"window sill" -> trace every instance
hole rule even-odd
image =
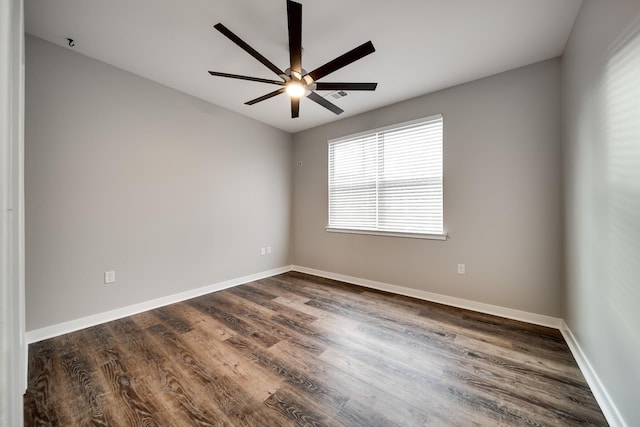
[[[411,233],[395,232],[391,232],[368,230],[344,229],[327,227],[324,229],[328,232],[338,233],[371,235],[392,237],[409,238],[419,239],[436,240],[441,240],[443,241],[448,239],[448,234],[429,234]]]

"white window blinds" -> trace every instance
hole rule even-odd
[[[336,229],[368,232],[422,234],[443,235],[443,120],[441,114],[423,119],[349,137],[329,141],[329,229]]]

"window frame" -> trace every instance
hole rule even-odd
[[[445,223],[445,211],[444,202],[445,198],[444,189],[444,166],[444,141],[445,137],[444,126],[444,114],[435,114],[409,121],[394,124],[357,133],[334,138],[327,141],[327,158],[328,162],[327,169],[327,224],[325,228],[326,232],[337,233],[367,235],[436,240],[448,240]],[[423,233],[396,231],[387,231],[370,229],[343,228],[329,225],[331,204],[330,186],[331,177],[330,149],[331,144],[338,142],[374,134],[376,135],[380,133],[431,121],[440,118],[442,121],[442,138],[441,142],[442,146],[441,164],[442,176],[442,224],[443,228],[442,233]]]

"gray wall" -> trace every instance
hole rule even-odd
[[[640,376],[640,230],[640,90],[640,2],[633,0],[600,1],[586,0],[570,37],[562,63],[563,109],[566,191],[567,300],[565,318],[567,323],[597,374],[629,426],[640,426],[640,411],[638,407]]]
[[[560,108],[560,65],[557,59],[540,63],[421,97],[294,135],[294,162],[303,161],[303,166],[294,168],[292,251],[294,264],[302,266],[560,318],[562,307],[563,256],[562,251]],[[436,114],[444,114],[444,222],[451,239],[444,241],[331,233],[325,231],[327,220],[327,140],[387,125]],[[467,275],[457,275],[456,263],[466,263]]]
[[[26,50],[26,302],[28,331],[236,278],[288,265],[291,198],[291,135],[84,56],[28,36]],[[103,285],[104,271],[116,270],[116,284]],[[261,257],[259,249],[270,244],[274,254]]]

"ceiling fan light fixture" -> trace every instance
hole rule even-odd
[[[320,79],[376,51],[371,40],[328,62],[312,71],[307,73],[302,66],[302,54],[303,50],[301,42],[302,32],[302,4],[292,0],[287,0],[287,18],[289,38],[289,67],[283,71],[240,38],[221,23],[215,24],[214,28],[282,79],[281,81],[221,72],[209,71],[210,75],[277,85],[279,89],[244,103],[248,105],[253,105],[284,93],[290,95],[291,113],[291,119],[299,117],[300,105],[300,98],[304,97],[316,103],[337,115],[343,113],[342,109],[318,94],[315,90],[338,91],[354,90],[371,91],[376,89],[377,83],[334,83],[316,82]]]
[[[286,93],[293,98],[299,98],[305,95],[306,91],[306,89],[304,85],[299,81],[291,81],[286,84]]]

